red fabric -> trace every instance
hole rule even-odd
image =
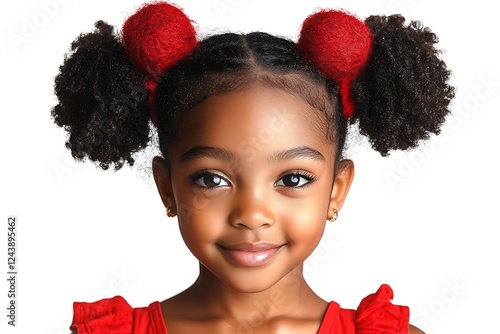
[[[390,301],[394,295],[389,285],[382,285],[376,293],[370,295],[363,299],[357,310],[343,309],[336,302],[330,302],[319,330],[317,334],[409,334],[409,309],[405,306],[393,305]],[[72,331],[77,330],[78,334],[167,334],[160,303],[155,301],[147,307],[133,309],[122,297],[118,296],[111,299],[106,299],[93,303],[74,303],[74,315],[73,322],[70,328]]]
[[[341,309],[337,303],[331,301],[325,315],[318,334],[409,334],[409,308],[405,306],[392,305],[391,301],[393,297],[393,291],[388,285],[383,284],[377,292],[368,296],[363,299],[356,310],[345,309]]]
[[[133,310],[127,302],[121,296],[117,296],[111,299],[104,299],[93,303],[75,302],[73,306],[74,313],[73,320],[70,330],[75,331],[79,334],[85,333],[94,334],[119,333],[122,334],[132,334],[134,321]]]
[[[409,330],[409,308],[405,306],[398,306],[391,303],[393,296],[393,290],[387,285],[382,285],[375,294],[371,294],[363,299],[358,308],[356,314],[356,334],[384,333],[387,334],[408,334]]]

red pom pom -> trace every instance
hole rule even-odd
[[[355,17],[342,11],[324,10],[310,16],[304,21],[298,42],[298,46],[305,58],[314,63],[323,74],[337,82],[339,86],[344,110],[344,116],[347,118],[351,117],[354,111],[354,105],[349,95],[351,82],[358,76],[368,60],[371,51],[372,39],[369,29],[364,23]]]
[[[134,65],[140,70],[153,76],[147,80],[146,86],[150,108],[150,117],[153,124],[158,127],[158,119],[155,101],[155,95],[157,84],[156,78],[173,65],[191,52],[197,45],[196,33],[191,21],[179,8],[164,2],[145,4],[141,9],[127,19],[122,28],[122,42],[126,52]]]
[[[170,4],[162,2],[158,2],[145,5],[128,19],[124,24],[122,30],[122,41],[125,49],[131,60],[137,68],[148,73],[153,76],[158,76],[193,50],[197,43],[195,30],[190,19],[178,8]]]

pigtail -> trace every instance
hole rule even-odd
[[[385,156],[391,150],[406,150],[416,147],[420,140],[428,139],[431,133],[437,134],[449,111],[448,106],[454,95],[454,88],[448,84],[450,73],[445,64],[439,57],[439,51],[434,48],[437,38],[429,29],[414,21],[405,27],[405,20],[401,15],[383,16],[371,16],[363,22],[353,15],[337,10],[325,10],[311,15],[304,21],[297,45],[305,58],[313,63],[325,77],[332,79],[339,87],[343,115],[352,124],[359,122],[360,132],[368,137],[373,148]]]
[[[391,150],[405,150],[415,148],[421,140],[427,140],[431,133],[438,134],[446,116],[449,112],[448,106],[454,95],[454,88],[447,84],[451,73],[439,56],[439,52],[434,46],[438,41],[437,36],[419,22],[413,21],[405,26],[405,20],[400,14],[390,16],[371,16],[365,21],[373,37],[371,55],[365,69],[353,84],[353,95],[356,102],[352,122],[359,121],[360,132],[368,137],[374,149],[384,156]]]
[[[107,169],[111,166],[119,170],[125,163],[134,164],[133,154],[146,147],[150,139],[149,120],[157,127],[155,94],[157,84],[162,74],[170,67],[191,52],[197,44],[195,31],[190,21],[180,9],[167,3],[159,2],[145,5],[127,20],[123,27],[121,37],[114,33],[113,27],[102,21],[98,21],[93,32],[80,35],[71,45],[70,54],[66,56],[55,79],[55,94],[59,102],[52,110],[52,116],[56,124],[64,128],[69,134],[66,146],[77,161],[87,158],[103,169]]]
[[[104,170],[113,165],[118,170],[124,163],[133,164],[132,154],[147,145],[149,138],[148,112],[145,87],[141,76],[138,76],[126,54],[122,45],[113,31],[113,27],[102,21],[98,21],[93,32],[80,35],[71,45],[71,53],[66,57],[55,79],[55,94],[60,102],[52,110],[52,115],[56,124],[64,128],[69,134],[66,146],[77,161],[87,158]]]

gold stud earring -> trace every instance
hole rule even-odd
[[[333,209],[333,213],[332,217],[328,219],[331,222],[333,222],[337,220],[338,218],[338,211],[337,209]]]
[[[175,217],[175,215],[172,210],[170,206],[166,208],[166,215],[169,217]]]

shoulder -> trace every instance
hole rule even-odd
[[[423,331],[416,327],[412,325],[410,325],[409,334],[426,334]]]

